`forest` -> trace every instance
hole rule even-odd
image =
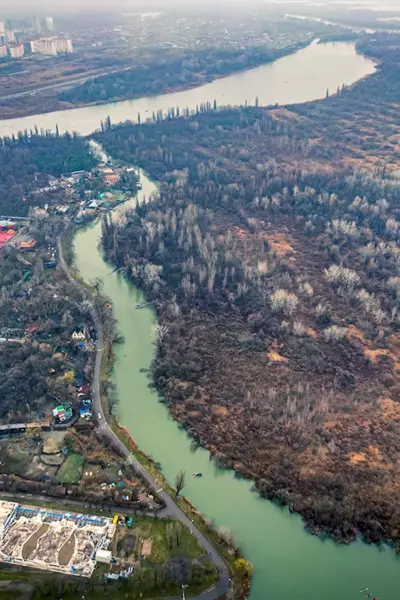
[[[314,533],[326,532],[341,541],[353,540],[359,531],[367,541],[390,540],[400,549],[399,471],[400,271],[400,185],[397,168],[400,49],[392,36],[383,35],[363,46],[363,51],[381,61],[377,73],[349,89],[344,88],[326,100],[288,107],[220,109],[201,105],[196,114],[139,125],[125,124],[98,134],[107,152],[120,159],[142,166],[160,185],[158,195],[128,214],[125,223],[103,220],[103,245],[106,255],[141,287],[158,312],[157,351],[152,370],[153,382],[174,416],[198,442],[210,449],[217,462],[254,480],[259,493],[299,512]]]
[[[48,175],[59,177],[61,174],[83,169],[89,170],[94,166],[95,161],[88,151],[85,141],[76,135],[67,134],[62,136],[57,133],[41,132],[36,127],[35,131],[22,132],[16,137],[0,139],[0,214],[15,216],[27,216],[30,207],[36,204],[35,198],[30,196],[30,192],[39,187],[41,182],[46,184]]]
[[[60,93],[59,100],[63,102],[78,103],[85,103],[129,99],[151,95],[155,95],[178,89],[188,89],[241,70],[247,69],[271,62],[306,46],[308,42],[300,42],[280,49],[256,47],[241,50],[212,48],[197,52],[190,51],[166,53],[164,57],[126,71],[106,75]]]

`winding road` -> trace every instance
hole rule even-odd
[[[161,517],[175,519],[179,521],[189,529],[204,549],[210,560],[218,569],[219,575],[219,580],[214,586],[199,595],[191,596],[194,600],[217,600],[230,589],[230,580],[228,567],[225,561],[208,539],[197,527],[164,489],[157,494],[165,503],[165,508],[159,513]],[[92,316],[97,335],[96,348],[96,355],[92,388],[92,395],[93,409],[96,415],[101,415],[98,419],[98,426],[100,430],[130,463],[141,476],[154,491],[159,488],[159,484],[121,441],[111,428],[105,416],[101,402],[100,387],[100,377],[102,357],[104,346],[104,337],[102,324],[93,306]],[[59,265],[69,280],[81,289],[82,287],[72,274],[65,261],[63,253],[61,236],[57,240]],[[165,599],[168,600],[180,600],[181,596]]]

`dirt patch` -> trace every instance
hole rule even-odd
[[[21,555],[24,560],[28,560],[31,555],[36,550],[39,539],[44,535],[45,535],[49,528],[49,524],[43,524],[25,543],[22,549]]]
[[[354,452],[349,454],[349,460],[352,465],[357,465],[366,461],[367,459],[365,452],[357,453]]]
[[[295,253],[292,245],[292,241],[285,234],[281,233],[275,233],[277,234],[267,235],[265,238],[268,242],[273,252],[278,256],[284,256],[290,253],[291,254]]]
[[[64,462],[65,458],[66,457],[62,454],[58,454],[50,455],[41,454],[43,455],[40,455],[40,459],[43,464],[50,466],[59,466]]]
[[[62,566],[67,566],[71,560],[75,549],[76,541],[74,532],[70,537],[65,543],[60,550],[58,556],[58,563]]]
[[[152,547],[152,540],[153,539],[149,538],[143,541],[141,552],[142,556],[147,557],[151,555]]]
[[[44,474],[51,477],[55,477],[57,470],[56,466],[53,467],[42,463],[40,456],[34,456],[32,461],[27,472],[27,476],[34,478],[40,478],[40,476]]]
[[[228,413],[228,411],[226,407],[218,406],[214,406],[213,409],[214,414],[218,416],[226,416]]]
[[[364,333],[359,329],[353,325],[349,325],[347,328],[347,336],[350,341],[357,341],[361,342],[361,344],[366,346],[368,343],[365,338]]]
[[[50,432],[52,433],[43,434],[43,453],[52,455],[53,454],[59,454],[61,447],[65,434],[64,432]]]
[[[373,349],[366,348],[364,351],[364,355],[374,364],[376,364],[377,363],[379,358],[383,356],[390,356],[391,352],[387,349],[377,349],[373,350]]]
[[[271,362],[287,362],[287,358],[286,358],[274,350],[273,350],[268,353],[267,352],[267,356]]]

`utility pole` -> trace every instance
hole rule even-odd
[[[185,589],[187,586],[188,585],[182,584],[182,600],[186,600]]]

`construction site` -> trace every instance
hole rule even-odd
[[[51,511],[41,508],[27,507],[12,502],[0,501],[0,561],[27,567],[36,568],[90,578],[98,561],[103,554],[110,554],[107,549],[114,535],[116,526],[111,519],[88,515]]]

